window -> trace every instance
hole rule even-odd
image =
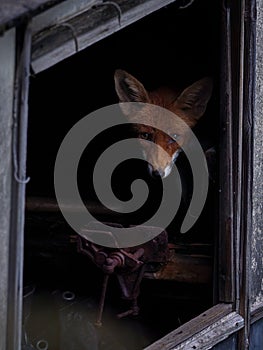
[[[185,8],[177,2],[157,4],[147,0],[143,5],[136,1],[126,4],[121,1],[114,5],[101,4],[88,8],[80,1],[73,11],[71,1],[61,12],[54,7],[33,20],[32,56],[31,65],[33,75],[30,79],[29,108],[28,152],[27,165],[31,180],[27,186],[26,211],[24,287],[29,287],[24,302],[24,323],[27,316],[27,304],[34,289],[28,282],[37,280],[36,299],[44,292],[45,302],[56,304],[54,318],[43,309],[43,318],[53,319],[66,317],[59,305],[74,300],[79,301],[78,295],[89,296],[91,315],[99,298],[94,301],[93,296],[99,293],[102,283],[102,274],[86,257],[77,253],[74,234],[63,219],[54,201],[53,182],[53,166],[57,150],[65,134],[80,118],[93,110],[118,101],[114,91],[113,72],[118,66],[132,72],[150,89],[162,84],[165,78],[173,80],[171,69],[175,69],[176,79],[185,80],[185,85],[209,73],[214,79],[214,92],[208,108],[208,115],[195,130],[201,136],[209,130],[217,148],[216,176],[211,185],[211,202],[207,202],[203,215],[188,236],[173,235],[178,229],[172,224],[167,228],[169,239],[169,248],[173,255],[179,272],[170,280],[165,273],[160,274],[147,271],[142,282],[139,302],[141,309],[139,318],[119,321],[115,318],[116,310],[126,306],[120,302],[115,280],[109,282],[105,316],[112,320],[110,328],[104,327],[102,342],[106,339],[116,347],[124,346],[133,348],[161,349],[200,348],[200,343],[210,348],[232,335],[227,341],[231,346],[245,348],[250,322],[250,314],[248,302],[249,231],[251,227],[250,206],[251,184],[251,120],[253,109],[253,86],[244,84],[253,73],[253,56],[245,56],[254,48],[253,3],[239,4],[217,2],[216,6],[204,1],[196,1]],[[27,336],[23,340],[34,339],[35,345],[42,346],[38,341],[45,341],[50,334],[47,328],[39,340],[34,333],[34,312],[38,306],[37,302],[33,306],[33,312],[27,326]],[[88,203],[99,218],[122,224],[122,217],[112,216],[96,204],[88,193]],[[24,130],[20,135],[18,158],[21,165],[25,160],[25,125],[22,118],[18,125],[19,130]],[[14,192],[23,210],[24,169],[18,170],[18,185]],[[19,88],[15,102],[20,106],[20,93],[28,89],[28,85],[19,83],[28,81],[19,69],[16,77]],[[95,342],[96,332],[86,315],[78,311],[91,331],[89,339],[79,338],[83,342]],[[11,259],[10,268],[16,270],[16,262],[22,261],[18,241],[14,240],[11,250],[19,253],[14,263]],[[17,51],[28,69],[29,58],[28,51]],[[134,336],[128,330],[135,327],[146,330],[142,336]],[[11,289],[10,300],[16,296],[18,278],[14,284],[10,278]],[[119,134],[119,129],[102,136],[103,142]],[[105,29],[111,34],[122,26],[139,21],[106,38]],[[55,347],[62,341],[53,335],[48,343]],[[115,329],[124,336],[113,340],[111,335]],[[16,219],[13,224],[12,233],[23,222]],[[18,114],[26,117],[27,113],[21,104]],[[97,151],[102,140],[98,138],[92,148]],[[23,218],[23,212],[14,210],[13,216]],[[31,38],[27,35],[24,47],[29,47]],[[251,318],[259,319],[258,312],[254,310]],[[142,8],[148,13],[154,13],[143,18]],[[59,290],[52,294],[47,288],[53,290],[59,285]],[[105,18],[101,25],[97,25],[98,18]],[[103,57],[103,64],[97,62],[97,57]],[[63,323],[64,330],[73,325]],[[121,185],[122,174],[116,184]],[[215,116],[214,120],[209,119],[209,114]],[[207,217],[212,219],[208,227]],[[246,19],[243,11],[246,4]],[[80,165],[85,167],[85,158]],[[213,207],[212,214],[206,212]],[[89,282],[84,278],[87,273]],[[124,342],[129,338],[130,344]]]
[[[69,234],[74,235],[57,213],[43,213],[42,231],[37,229],[37,222],[41,221],[40,213],[33,210],[34,204],[38,209],[42,205],[51,208],[54,201],[53,172],[56,154],[64,137],[74,124],[89,113],[107,105],[118,102],[118,97],[115,91],[113,78],[115,69],[122,68],[142,82],[149,91],[164,85],[178,85],[185,88],[201,78],[212,76],[214,80],[214,92],[206,113],[195,129],[205,151],[212,147],[218,152],[220,45],[219,29],[220,25],[218,6],[212,6],[206,2],[193,4],[186,9],[179,9],[177,3],[172,4],[115,33],[31,78],[30,89],[28,148],[28,172],[32,178],[27,187],[28,208],[25,235],[26,252],[25,257],[25,272],[26,280],[32,280],[56,289],[68,284],[67,288],[81,294],[88,288],[81,277],[71,279],[78,267],[80,257],[76,255],[76,246],[68,243],[68,251],[54,252],[53,242],[58,239],[67,242]],[[214,305],[216,296],[216,290],[213,285],[216,275],[214,271],[214,254],[216,239],[218,235],[216,205],[218,201],[216,164],[211,172],[210,190],[206,205],[200,218],[191,231],[185,234],[180,234],[180,225],[189,202],[186,198],[191,196],[190,190],[184,196],[185,205],[180,207],[181,211],[167,229],[169,240],[169,258],[167,253],[168,264],[162,268],[146,271],[140,287],[138,303],[140,310],[140,318],[136,321],[128,318],[117,323],[118,327],[130,327],[129,320],[133,326],[145,329],[146,335],[137,338],[136,342],[129,344],[132,349],[145,347]],[[133,179],[142,176],[150,183],[150,190],[153,194],[148,207],[132,216],[115,215],[106,211],[102,215],[96,214],[99,220],[125,225],[135,224],[145,219],[145,212],[152,209],[153,204],[160,191],[158,182],[146,174],[145,164],[131,162],[118,171],[115,187],[117,194],[124,197]],[[80,162],[79,169],[79,185],[82,190],[85,201],[101,210],[101,206],[92,190],[92,178],[87,167],[93,172],[93,166],[108,143],[116,142],[123,131],[115,128],[109,132],[104,132],[102,138],[98,135]],[[38,63],[42,60],[50,64],[49,56],[37,57],[38,52],[56,49],[57,41],[62,40],[59,34],[54,37],[50,48],[44,44],[55,34],[38,35],[33,46],[33,69],[39,69]],[[124,312],[130,308],[130,301],[122,302],[120,286],[114,284],[114,277],[110,277],[105,308],[109,303],[116,314]],[[94,302],[98,302],[98,296],[102,287],[102,272],[94,269],[94,265],[87,259],[81,262],[96,287]],[[67,36],[73,49],[74,45],[72,30],[66,26],[57,29],[59,33]],[[186,168],[186,163],[182,156],[178,160],[178,166],[184,179],[190,177]],[[212,151],[209,167],[218,162]],[[116,9],[97,8],[107,13]],[[134,338],[126,329],[124,343],[127,337]],[[52,221],[56,222],[55,229],[50,228]],[[115,314],[110,323],[115,323]],[[43,275],[48,276],[44,284]],[[133,174],[130,180],[126,174]],[[39,269],[47,272],[39,274]],[[108,315],[105,311],[102,320]],[[103,327],[107,330],[106,320]],[[61,260],[58,267],[56,261]]]

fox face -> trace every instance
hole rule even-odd
[[[207,105],[212,93],[212,80],[207,77],[200,80],[194,83],[181,92],[164,87],[158,89],[150,92],[146,90],[142,83],[138,81],[135,77],[122,70],[116,70],[114,77],[115,83],[115,89],[121,103],[122,102],[138,102],[156,105],[167,109],[184,121],[188,127],[193,128],[205,112]],[[170,174],[173,165],[181,151],[181,147],[187,140],[187,130],[182,123],[178,122],[173,117],[169,126],[169,134],[165,133],[159,129],[143,124],[144,117],[153,118],[150,114],[150,110],[147,110],[147,104],[136,118],[136,124],[134,124],[134,129],[138,138],[141,142],[143,154],[145,159],[148,163],[149,172],[153,177],[158,176],[164,178]],[[134,123],[134,119],[125,108],[125,104],[121,104],[124,113],[130,122]],[[160,146],[167,152],[163,152],[159,147],[151,147],[151,143],[143,141],[150,141]],[[142,124],[139,123],[141,118]]]

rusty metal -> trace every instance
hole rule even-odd
[[[117,314],[117,316],[119,319],[130,315],[137,316],[139,313],[139,308],[137,303],[137,299],[138,298],[134,299],[132,304],[131,309],[130,309],[125,312],[124,312]]]
[[[146,269],[151,268],[151,265],[157,266],[161,266],[167,262],[169,256],[168,239],[167,233],[165,230],[153,239],[141,245],[128,248],[111,248],[100,246],[89,241],[85,236],[89,237],[93,234],[99,233],[108,234],[112,240],[113,236],[110,230],[110,226],[116,226],[116,224],[108,223],[110,231],[104,232],[100,230],[100,224],[97,222],[95,226],[89,225],[89,228],[83,229],[83,235],[77,235],[77,246],[80,253],[87,255],[92,262],[103,271],[105,275],[103,283],[97,319],[95,325],[102,326],[102,317],[105,301],[106,292],[109,276],[115,274],[118,280],[122,294],[122,298],[131,302],[131,306],[128,310],[117,315],[118,319],[130,315],[138,315],[139,309],[137,301],[140,291],[140,285]],[[142,231],[149,233],[157,229],[154,227],[141,226],[137,229]]]
[[[101,297],[99,305],[98,315],[95,324],[97,327],[101,327],[102,325],[102,317],[105,301],[107,287],[108,285],[109,275],[105,274],[104,277],[102,288]]]

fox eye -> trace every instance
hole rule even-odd
[[[139,132],[139,137],[146,140],[151,140],[152,139],[152,135],[149,133],[145,132],[141,132],[140,134]]]
[[[170,138],[168,142],[170,144],[172,144],[176,142],[177,141],[173,138]]]
[[[171,135],[171,136],[169,140],[169,144],[171,144],[177,142],[180,137],[179,135],[175,134]]]

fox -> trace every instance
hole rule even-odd
[[[155,105],[165,108],[180,118],[192,129],[193,129],[205,112],[213,91],[213,82],[211,77],[205,77],[195,82],[181,91],[164,86],[152,91],[148,91],[140,81],[124,70],[117,69],[114,74],[115,90],[120,102],[137,102]],[[134,128],[137,138],[153,142],[160,146],[167,152],[161,152],[159,147],[149,147],[149,143],[142,143],[144,159],[148,162],[148,170],[150,175],[155,178],[157,177],[164,178],[169,175],[177,158],[182,150],[182,145],[188,141],[186,132],[175,118],[172,127],[172,135],[169,135],[158,129],[153,127],[138,123]],[[125,113],[125,109],[123,109],[124,113],[129,120],[130,117],[129,113]]]

